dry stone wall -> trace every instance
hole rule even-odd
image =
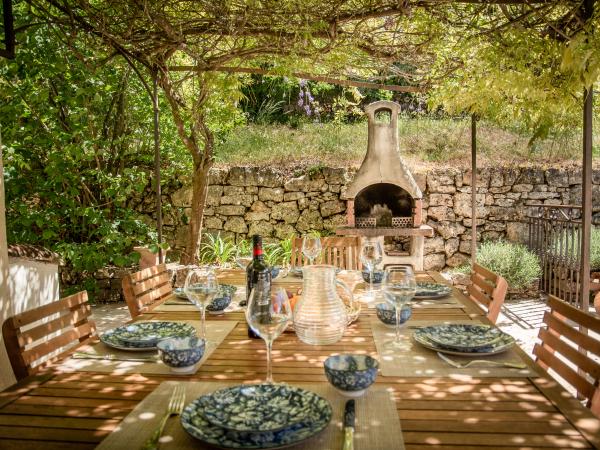
[[[346,203],[339,198],[354,174],[354,169],[336,168],[323,168],[306,173],[286,174],[274,168],[234,167],[227,169],[215,169],[211,171],[204,225],[205,231],[236,239],[240,239],[256,233],[275,239],[314,230],[334,233],[337,227],[346,223]],[[478,187],[476,217],[479,240],[504,238],[513,241],[525,241],[527,233],[525,220],[533,204],[581,204],[581,170],[577,168],[555,168],[511,167],[483,169],[478,172]],[[424,221],[435,229],[435,236],[425,240],[425,267],[430,270],[461,265],[469,258],[472,225],[470,171],[453,168],[439,168],[429,169],[413,169],[413,174],[424,194]],[[185,187],[170,196],[171,205],[165,221],[165,232],[171,239],[171,247],[175,249],[183,244],[187,229],[183,215],[189,213],[191,188]],[[600,171],[594,171],[594,198],[600,198]]]

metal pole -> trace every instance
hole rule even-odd
[[[477,241],[477,222],[476,213],[477,205],[476,201],[477,185],[477,175],[476,177],[477,165],[476,157],[477,149],[476,141],[477,121],[475,114],[472,114],[471,119],[471,172],[472,170],[471,179],[471,203],[472,222],[471,233],[471,261],[474,265],[476,261]]]
[[[582,230],[581,253],[581,308],[586,312],[589,308],[590,272],[590,251],[591,231],[592,209],[592,118],[593,96],[593,85],[589,89],[584,89],[583,128],[583,158],[582,169],[583,173],[582,182]]]
[[[153,75],[153,92],[152,96],[153,110],[154,134],[154,159],[155,165],[154,169],[155,173],[155,180],[157,220],[158,243],[159,247],[159,264],[164,263],[164,257],[162,247],[162,206],[161,191],[160,150],[159,117],[158,90],[157,74],[156,71]]]

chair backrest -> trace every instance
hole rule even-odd
[[[335,266],[345,270],[360,270],[360,237],[322,237],[321,240],[322,251],[319,260],[321,263]],[[292,242],[291,265],[297,267],[304,265],[306,259],[302,253],[302,248],[303,238],[299,237],[295,237]]]
[[[130,312],[131,317],[134,318],[146,311],[148,306],[167,297],[172,294],[171,276],[167,269],[166,264],[162,264],[150,267],[126,276],[122,280],[122,284],[124,296]]]
[[[505,279],[484,267],[476,263],[472,267],[471,284],[467,289],[470,298],[482,306],[487,310],[487,317],[491,322],[495,324],[497,320],[508,289],[508,284]]]
[[[553,296],[549,296],[548,303],[550,310],[545,313],[544,318],[545,328],[540,329],[539,335],[540,343],[536,343],[533,352],[536,357],[537,364],[547,371],[553,372],[576,389],[580,396],[586,400],[587,406],[600,418],[600,318],[589,313],[580,310]]]
[[[15,376],[19,380],[31,374],[48,363],[58,358],[63,352],[96,335],[96,328],[94,322],[90,319],[91,311],[86,290],[47,304],[8,318],[3,324],[2,330],[6,348]]]

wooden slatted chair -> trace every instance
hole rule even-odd
[[[578,309],[553,296],[549,296],[548,303],[550,310],[545,313],[544,318],[545,328],[540,329],[539,336],[540,342],[535,345],[533,352],[536,357],[536,361],[544,370],[553,372],[576,389],[579,394],[593,413],[600,417],[600,318],[589,313]]]
[[[487,317],[491,322],[495,324],[497,320],[508,289],[508,284],[506,280],[500,276],[480,265],[476,263],[472,267],[471,284],[468,286],[467,291],[471,299],[483,307],[487,312]]]
[[[59,358],[73,347],[95,336],[96,332],[95,323],[90,319],[91,311],[86,290],[49,304],[41,306],[6,319],[2,327],[2,331],[6,348],[15,376],[19,380],[35,372],[47,364]]]
[[[146,311],[148,306],[169,296],[172,292],[171,277],[167,269],[165,263],[147,268],[135,273],[125,276],[122,280],[123,293],[130,312],[131,317],[134,318]]]
[[[321,240],[322,251],[319,259],[320,263],[332,265],[344,270],[360,270],[360,247],[361,249],[360,237],[323,237]],[[302,252],[303,237],[294,237],[292,244],[291,265],[294,267],[300,267],[308,262]]]

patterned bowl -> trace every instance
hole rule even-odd
[[[349,397],[358,397],[362,396],[368,387],[375,381],[379,365],[377,360],[369,356],[365,355],[342,354],[328,357],[324,363],[325,373],[329,382],[343,395]]]
[[[214,313],[220,313],[224,311],[229,305],[237,289],[236,287],[231,285],[224,284],[219,286],[219,292],[218,296],[214,298],[210,304],[206,306],[207,311]]]
[[[374,270],[373,273],[373,282],[374,284],[378,284],[382,282],[384,274],[384,270]],[[363,279],[366,283],[370,283],[370,271],[368,270],[363,270],[362,273]]]
[[[170,367],[172,372],[177,373],[186,373],[194,370],[195,366],[203,357],[205,349],[205,340],[194,336],[183,338],[172,338],[161,341],[157,344],[159,355],[164,364]]]
[[[279,275],[281,268],[278,266],[272,266],[271,269],[271,278],[274,279]]]
[[[396,312],[394,307],[387,303],[378,303],[376,306],[376,313],[379,320],[385,324],[389,326],[396,326]],[[412,315],[412,307],[409,305],[403,305],[400,314],[400,325],[408,321]]]

